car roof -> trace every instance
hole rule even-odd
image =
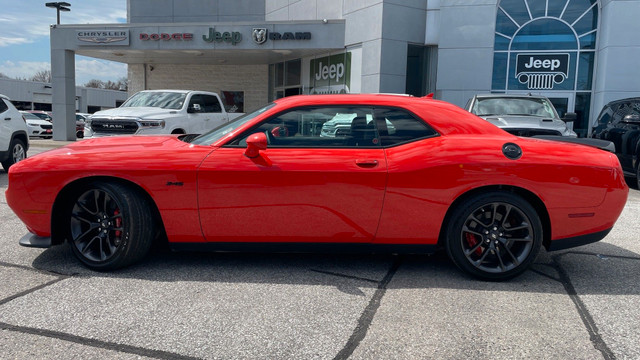
[[[610,105],[623,102],[640,102],[640,97],[630,97],[632,98],[627,98],[623,99],[615,100],[608,102],[607,105]]]
[[[417,97],[402,95],[378,94],[333,94],[331,95],[297,95],[283,98],[273,101],[279,105],[284,105],[290,108],[308,106],[339,105],[400,107],[409,111],[422,118],[439,133],[444,135],[455,134],[507,134],[497,127],[461,108],[453,104],[428,97]]]

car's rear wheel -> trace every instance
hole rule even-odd
[[[147,199],[131,188],[120,184],[105,182],[95,182],[88,185],[78,192],[75,201],[69,208],[69,230],[68,237],[71,248],[78,259],[88,267],[95,270],[103,271],[117,269],[131,264],[139,260],[147,254],[151,246],[156,231],[154,218]]]
[[[9,168],[16,163],[23,160],[27,157],[27,152],[25,144],[22,140],[15,138],[11,141],[9,152],[9,157],[4,161],[2,163],[3,168],[8,172]]]
[[[475,277],[485,280],[507,280],[520,274],[528,268],[535,259],[541,247],[543,236],[542,225],[536,210],[526,201],[515,194],[497,191],[474,196],[457,207],[452,214],[447,231],[446,249],[449,256],[456,265],[465,272]]]
[[[639,189],[640,189],[640,158],[637,162],[636,173],[636,188]]]

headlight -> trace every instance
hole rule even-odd
[[[140,125],[140,128],[159,128],[161,129],[165,127],[165,121],[163,120],[141,120],[139,121]]]

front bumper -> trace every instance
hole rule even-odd
[[[22,237],[19,241],[20,246],[39,248],[48,248],[52,246],[52,241],[50,237],[41,237],[31,233],[28,233]]]

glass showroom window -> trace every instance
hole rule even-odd
[[[537,92],[551,97],[560,95],[566,97],[566,102],[572,104],[568,111],[574,111],[580,116],[574,127],[587,127],[589,115],[595,58],[596,38],[598,28],[599,8],[597,0],[501,0],[497,9],[492,84],[492,92]]]
[[[301,80],[301,59],[297,59],[293,60],[269,65],[269,102],[287,96],[298,95],[302,93]]]

